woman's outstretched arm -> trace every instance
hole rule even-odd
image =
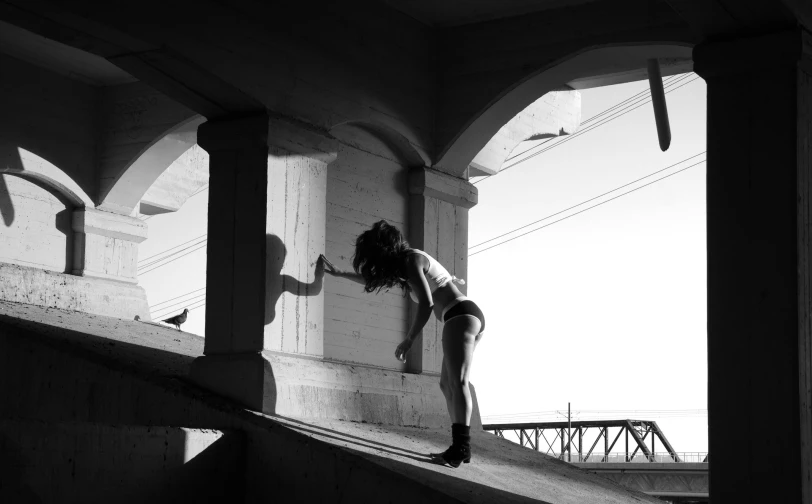
[[[319,258],[324,266],[324,271],[329,274],[336,277],[345,278],[353,281],[362,285],[367,285],[362,275],[358,274],[353,271],[342,271],[337,268],[322,254]]]
[[[407,261],[408,283],[418,301],[418,307],[414,312],[414,316],[406,339],[396,348],[395,355],[398,360],[405,362],[407,353],[417,338],[422,334],[422,330],[432,313],[433,303],[431,292],[424,274],[424,268],[428,267],[426,258],[417,254],[413,254],[408,257]]]

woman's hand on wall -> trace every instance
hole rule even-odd
[[[396,349],[395,354],[397,359],[404,363],[406,362],[406,356],[408,352],[412,346],[413,342],[411,339],[407,339],[400,343]]]

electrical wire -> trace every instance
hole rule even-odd
[[[605,196],[623,188],[653,176],[683,163],[694,158],[706,153],[706,150],[680,161],[667,167],[663,168],[645,176],[610,190],[601,194],[560,211],[520,227],[512,230],[469,247],[469,251],[472,249],[506,236],[563,213]]]
[[[169,313],[176,310],[185,305],[189,305],[205,299],[206,293],[204,292],[202,293],[187,299],[185,299],[163,307],[155,309],[150,309],[150,311],[155,313],[164,312]]]
[[[650,90],[645,89],[632,96],[582,121],[579,125],[583,126],[620,107],[646,94],[650,94]],[[506,162],[510,161],[549,142],[554,140],[559,137],[552,137],[541,144],[532,146],[525,150],[516,154],[512,154],[504,161]],[[671,76],[663,79],[664,86],[670,85],[674,80],[681,76]],[[475,182],[477,183],[482,180]]]
[[[566,143],[575,139],[621,117],[650,103],[652,99],[648,98],[641,102],[640,101],[630,104],[592,125],[571,135],[566,136],[554,144],[517,161],[501,169],[498,173],[501,173],[517,165],[541,154],[553,148]],[[681,85],[668,89],[665,94],[672,92],[694,81],[699,79],[699,76]]]
[[[469,258],[478,254],[505,244],[532,233],[548,227],[602,205],[651,185],[655,183],[666,179],[700,164],[705,163],[705,160],[703,160],[676,171],[653,181],[591,206],[562,218],[540,227],[521,234],[517,236],[478,251],[469,254]]]
[[[641,102],[638,98],[638,94],[594,116],[581,124],[585,124],[615,108],[620,107],[621,108],[584,129],[580,130],[573,134],[562,137],[555,137],[541,144],[532,147],[515,156],[511,156],[508,160],[512,159],[530,151],[541,147],[554,140],[558,140],[551,145],[531,154],[508,165],[495,174],[489,175],[472,183],[476,185],[496,175],[504,172],[549,150],[581,136],[621,117],[651,102],[650,97],[645,99]],[[679,85],[675,85],[694,74],[689,73],[669,82],[665,87],[674,86],[669,88],[665,93],[667,94],[695,81],[700,78],[698,76],[690,80]],[[649,90],[644,92],[650,94]]]
[[[203,288],[196,289],[194,290],[173,298],[157,303],[154,305],[150,306],[151,309],[156,308],[156,307],[169,302],[180,298],[192,293],[207,289],[205,288],[207,287],[201,287]]]
[[[196,245],[200,245],[199,247],[189,251],[174,258],[166,262],[159,264],[148,269],[144,271],[139,271],[138,274],[142,275],[156,270],[188,255],[194,252],[201,250],[206,249],[207,240]]]
[[[177,248],[181,247],[192,242],[200,239],[201,238],[205,238],[208,234],[204,234],[175,246],[153,255],[149,256],[148,257],[138,261],[139,265],[148,261],[153,258],[157,257]]]

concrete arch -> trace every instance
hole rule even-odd
[[[18,146],[16,156],[9,155],[5,157],[11,157],[0,164],[0,174],[8,174],[33,179],[42,183],[52,189],[59,195],[65,198],[76,207],[94,207],[93,201],[89,196],[73,179],[57,166],[40,156],[21,147]]]
[[[158,136],[138,153],[128,165],[124,168],[116,181],[103,197],[98,206],[101,209],[121,214],[128,215],[132,213],[150,187],[173,162],[197,143],[197,127],[207,119],[202,116],[196,115],[185,120]]]
[[[409,167],[422,167],[431,165],[431,160],[427,153],[422,149],[414,145],[407,137],[391,127],[376,121],[364,120],[352,120],[339,123],[335,125],[329,130],[332,135],[338,130],[345,127],[356,128],[365,132],[375,137],[386,145],[392,152],[396,154],[405,165]]]
[[[434,168],[461,178],[472,161],[505,124],[540,97],[563,86],[573,89],[582,89],[643,79],[646,75],[645,70],[647,58],[659,58],[663,65],[663,76],[689,71],[692,67],[691,44],[669,43],[633,44],[631,45],[615,45],[584,48],[534,72],[504,91],[468,122],[440,152]]]

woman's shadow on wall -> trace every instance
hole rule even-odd
[[[271,234],[266,234],[266,273],[265,296],[265,325],[270,324],[276,317],[276,308],[279,298],[286,292],[298,296],[315,296],[321,293],[323,287],[324,269],[320,259],[316,260],[315,267],[314,281],[310,283],[302,282],[292,276],[281,273],[287,253],[287,250],[283,242],[278,236]]]

